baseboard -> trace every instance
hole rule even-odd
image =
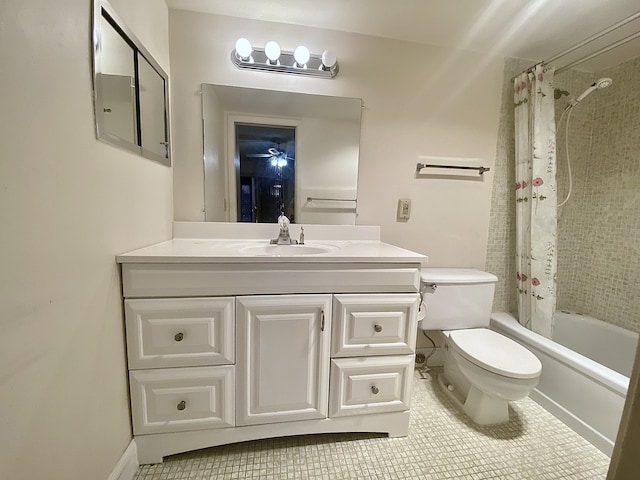
[[[536,388],[530,394],[530,398],[543,407],[547,411],[553,415],[578,434],[608,456],[611,457],[613,450],[614,442],[606,437],[573,414]]]
[[[135,441],[132,439],[130,443],[113,469],[107,480],[133,480],[139,466],[137,448]]]

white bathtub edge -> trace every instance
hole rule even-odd
[[[607,438],[576,416],[536,388],[531,392],[529,397],[558,419],[606,455],[611,457],[613,450],[614,442]]]
[[[543,371],[538,385],[530,397],[553,415],[604,453],[611,456],[623,410],[627,389],[628,379],[622,375],[525,328],[510,314],[499,313],[492,314],[491,328],[523,345],[539,358],[543,366]]]
[[[513,316],[507,313],[492,313],[491,318],[491,326],[498,330],[503,329],[519,336],[536,345],[536,348],[552,356],[564,364],[590,377],[619,394],[626,395],[629,384],[629,379],[621,374],[601,365],[594,361],[576,353],[567,348],[521,326]]]

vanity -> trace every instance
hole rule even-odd
[[[174,223],[174,239],[118,256],[122,273],[133,428],[140,464],[159,463],[164,456],[200,448],[269,437],[332,432],[379,432],[394,437],[408,434],[419,299],[420,268],[427,257],[379,241],[378,227],[305,225],[305,245],[270,245],[268,240],[278,233],[274,224]]]

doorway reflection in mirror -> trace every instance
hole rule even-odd
[[[276,222],[280,214],[284,213],[291,221],[295,223],[295,128],[249,124],[235,124],[237,150],[236,175],[238,182],[238,222],[270,223]]]

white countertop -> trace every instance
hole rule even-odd
[[[421,254],[375,240],[336,240],[308,241],[301,247],[314,247],[327,250],[326,253],[293,255],[287,253],[287,248],[283,249],[284,254],[278,254],[278,246],[269,246],[269,239],[227,239],[191,238],[176,238],[116,256],[119,263],[337,263],[413,263],[426,264],[428,258]],[[269,248],[273,253],[265,254],[254,254],[256,248]]]
[[[298,264],[311,263],[409,263],[426,265],[428,258],[424,255],[385,243],[380,241],[380,228],[376,226],[344,225],[290,225],[290,234],[293,239],[298,239],[303,226],[306,239],[304,245],[297,246],[282,245],[270,245],[270,239],[277,236],[279,229],[278,225],[268,224],[221,222],[173,222],[173,239],[118,255],[116,260],[120,263],[294,263]]]

